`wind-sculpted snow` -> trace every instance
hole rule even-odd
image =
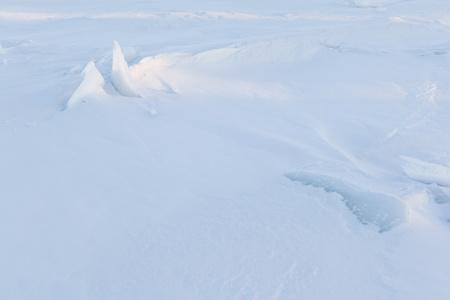
[[[439,164],[425,162],[411,157],[402,157],[404,163],[403,167],[406,173],[409,177],[413,179],[421,182],[430,184],[434,183],[443,186],[450,187],[450,168]]]
[[[111,77],[111,82],[118,92],[124,96],[131,97],[138,97],[139,95],[136,89],[135,83],[131,77],[128,65],[125,59],[120,46],[116,41],[114,41],[113,54],[112,66]]]
[[[85,101],[85,98],[89,96],[100,95],[106,95],[106,92],[104,90],[105,80],[96,67],[94,61],[90,61],[86,66],[82,72],[83,79],[80,85],[75,92],[68,101],[67,106],[68,109],[80,103]]]
[[[279,85],[272,83],[261,84],[250,80],[221,76],[220,72],[210,71],[236,67],[251,67],[260,64],[265,64],[280,60],[291,61],[300,57],[312,55],[319,47],[300,39],[282,39],[276,40],[252,43],[210,50],[193,55],[185,53],[162,54],[143,58],[136,64],[130,66],[123,74],[131,74],[125,82],[130,82],[125,86],[139,85],[141,95],[152,96],[155,92],[176,93],[184,95],[216,95],[222,97],[228,95],[233,97],[246,96],[256,96],[266,98],[286,98],[286,90]],[[280,52],[283,54],[280,58]]]
[[[203,0],[131,1],[105,0],[1,0],[0,5],[0,246],[0,299],[399,299],[449,299],[450,233],[449,139],[450,117],[450,1],[436,0],[300,0]]]
[[[380,232],[384,232],[389,230],[407,220],[407,210],[404,204],[397,198],[393,196],[377,192],[370,191],[366,188],[362,188],[356,184],[352,184],[340,179],[326,175],[309,172],[300,171],[285,174],[288,178],[294,181],[320,188],[329,193],[337,193],[342,196],[344,203],[348,208],[358,219],[362,224],[373,224],[379,227]]]
[[[425,186],[431,194],[436,202],[441,204],[450,203],[450,168],[439,164],[425,162],[411,157],[404,156],[402,159],[404,163],[403,168],[407,176],[412,179],[425,184]]]
[[[125,59],[119,44],[114,40],[113,54],[112,57],[111,83],[114,87],[122,96],[129,97],[140,97],[136,89],[135,82],[130,73],[128,65]],[[80,85],[68,101],[67,108],[72,107],[77,104],[85,101],[84,97],[91,95],[101,95],[106,96],[107,94],[104,89],[105,81],[102,75],[98,70],[93,61],[90,61],[86,66],[82,72],[83,79]]]
[[[448,187],[443,187],[438,185],[434,183],[433,183],[426,186],[432,195],[435,201],[440,204],[449,203],[450,203],[450,188]]]

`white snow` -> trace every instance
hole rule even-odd
[[[439,185],[450,187],[450,168],[442,165],[433,163],[429,163],[410,157],[402,157],[405,163],[403,167],[407,175],[411,178],[418,181],[426,183],[435,183]]]
[[[343,197],[344,202],[351,212],[355,214],[360,222],[364,224],[371,223],[379,227],[380,232],[384,232],[403,222],[407,221],[407,210],[404,204],[397,198],[389,195],[377,192],[373,192],[357,186],[353,186],[336,178],[310,172],[295,172],[286,174],[289,179],[319,188],[323,188],[325,192],[336,193]]]
[[[157,1],[79,0],[2,0],[0,4],[0,246],[0,299],[420,299],[448,299],[450,295],[448,270],[450,266],[450,164],[448,130],[450,123],[450,2],[435,0],[324,0],[310,1],[228,0]]]
[[[400,2],[400,0],[352,0],[353,4],[357,7],[379,7],[395,3]]]
[[[104,79],[96,67],[94,61],[90,61],[86,66],[82,72],[83,79],[80,85],[73,95],[72,95],[67,104],[67,108],[70,108],[80,103],[81,102],[85,102],[86,97],[91,97],[95,95],[106,95],[106,94],[103,88],[105,83]]]
[[[116,89],[121,95],[129,97],[138,97],[139,95],[136,89],[135,84],[133,80],[127,63],[121,49],[120,45],[114,40],[113,54],[112,65],[111,78],[111,82]]]

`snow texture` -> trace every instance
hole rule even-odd
[[[436,202],[441,204],[446,203],[450,203],[450,189],[448,188],[439,186],[433,183],[433,184],[428,185],[427,188],[430,192],[434,198],[434,199]]]
[[[364,224],[372,223],[378,227],[381,233],[389,230],[407,220],[407,210],[400,200],[395,197],[386,194],[369,191],[363,188],[346,183],[339,179],[324,175],[307,172],[286,173],[286,175],[289,179],[300,182],[304,184],[320,188],[329,193],[337,193],[342,196],[344,203],[353,214],[355,214],[359,221]]]
[[[81,74],[83,77],[81,84],[70,98],[67,104],[67,110],[77,105],[82,102],[85,102],[87,97],[97,95],[103,95],[107,93],[103,89],[105,82],[103,77],[98,70],[93,61],[91,61],[85,67]]]
[[[418,181],[431,184],[434,183],[443,186],[450,187],[450,168],[439,164],[423,162],[423,161],[414,158],[408,157],[401,157],[404,161],[404,165],[403,167],[407,175],[411,178]]]
[[[111,76],[111,82],[117,91],[122,95],[128,97],[140,97],[136,90],[135,83],[132,78],[129,68],[121,49],[120,45],[114,40],[113,55],[112,67]]]
[[[399,2],[399,0],[353,0],[354,5],[357,7],[378,7],[383,6],[394,3]]]
[[[227,0],[158,1],[80,0],[1,0],[0,5],[0,246],[0,299],[396,299],[450,299],[450,159],[448,131],[450,124],[450,2],[441,0]]]

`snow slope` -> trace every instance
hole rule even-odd
[[[236,1],[97,1],[3,0],[0,4],[0,237],[0,299],[447,299],[450,295],[448,272],[450,265],[450,163],[448,134],[450,106],[450,4],[443,1],[406,0]]]

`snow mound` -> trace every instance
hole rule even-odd
[[[441,186],[445,186],[450,187],[450,168],[437,164],[424,162],[420,160],[414,158],[408,157],[402,157],[404,163],[403,168],[408,177],[415,180],[423,183],[432,184],[434,183]]]
[[[217,48],[198,53],[194,55],[182,52],[145,57],[140,62],[129,67],[131,78],[140,88],[139,92],[141,97],[153,96],[154,92],[175,93],[181,95],[200,96],[211,95],[223,97],[237,97],[286,98],[286,89],[277,83],[257,82],[246,77],[245,68],[261,68],[262,65],[274,60],[274,48],[286,49],[288,45],[279,45],[275,46],[263,43],[255,45],[249,46]],[[242,70],[242,76],[230,76],[230,71],[234,68]],[[286,54],[281,55],[287,62],[292,60]],[[288,48],[292,50],[286,52],[295,52],[296,48]]]
[[[290,180],[320,188],[329,193],[337,193],[342,196],[344,202],[347,207],[357,218],[362,224],[373,224],[379,227],[379,232],[384,232],[407,220],[407,210],[405,205],[396,197],[385,194],[370,191],[354,184],[347,183],[337,178],[317,173],[301,171],[288,173],[286,175]]]
[[[127,63],[123,54],[120,46],[117,41],[114,41],[113,53],[113,57],[111,77],[111,82],[115,88],[121,95],[129,97],[138,97],[140,96],[136,89],[135,83],[132,77]]]
[[[186,54],[160,54],[160,55],[143,58],[139,63],[130,66],[129,71],[131,76],[134,81],[139,82],[147,89],[170,93],[174,92],[173,87],[163,78],[167,77],[173,82],[175,73],[171,73],[167,76],[165,76],[168,68],[184,60],[188,57]]]
[[[68,109],[76,105],[81,102],[84,102],[86,96],[94,94],[106,94],[103,88],[105,83],[105,81],[103,77],[96,67],[94,62],[90,61],[86,66],[82,72],[83,78],[82,82],[78,88],[68,101],[66,109]]]

